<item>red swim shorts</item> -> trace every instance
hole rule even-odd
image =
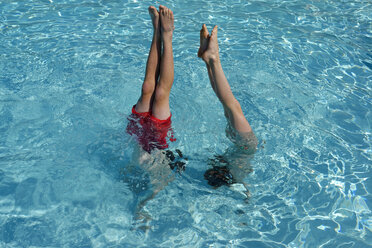
[[[127,126],[126,130],[128,134],[137,136],[137,140],[144,150],[150,153],[154,148],[160,149],[164,149],[168,148],[167,139],[168,137],[171,142],[175,141],[171,127],[171,115],[168,119],[164,120],[157,119],[156,117],[152,116],[151,112],[138,113],[135,109],[135,104],[132,108],[132,114],[128,117],[129,122]]]

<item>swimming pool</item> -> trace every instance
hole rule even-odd
[[[0,1],[0,247],[313,247],[365,247],[372,243],[371,192],[371,80],[372,74],[371,3],[367,1],[233,1],[159,1],[174,10],[176,29],[174,35],[175,82],[171,94],[172,125],[177,139],[170,147],[180,149],[189,160],[185,172],[177,175],[144,207],[151,219],[149,232],[134,228],[136,204],[152,192],[148,180],[139,170],[127,171],[136,144],[125,131],[128,115],[140,92],[151,35],[151,23],[146,6],[160,4],[153,1],[101,1],[31,0],[31,1]],[[254,171],[244,176],[252,197],[246,202],[240,190],[226,187],[212,189],[203,178],[209,159],[231,148],[231,142],[224,136],[225,122],[222,109],[210,86],[203,62],[196,57],[202,22],[208,26],[219,25],[219,39],[222,64],[233,91],[260,141],[259,148],[251,164]]]

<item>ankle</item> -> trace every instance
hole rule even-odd
[[[173,37],[173,31],[162,31],[161,34],[162,39],[167,41],[171,41]]]
[[[220,59],[218,55],[211,55],[206,58],[203,58],[204,62],[208,65],[210,66],[215,64],[220,63]]]
[[[162,38],[161,40],[163,44],[164,47],[167,47],[172,46],[172,36],[164,36],[162,33]]]
[[[160,37],[161,35],[161,33],[160,28],[154,28],[153,31],[153,37]]]

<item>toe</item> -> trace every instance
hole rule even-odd
[[[209,33],[205,24],[203,24],[202,31],[201,29],[204,38],[208,38],[209,34]]]
[[[218,30],[217,32],[218,26],[216,25],[213,29],[211,33],[211,37],[217,36],[217,34]]]
[[[164,9],[165,7],[161,5],[160,4],[159,9],[160,14],[164,15],[162,14],[164,14]]]
[[[154,14],[154,16],[157,12],[156,8],[154,6],[150,6],[148,9],[149,13]]]

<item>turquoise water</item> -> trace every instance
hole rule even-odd
[[[372,7],[370,1],[237,1],[233,4],[228,1],[98,1],[33,0],[29,1],[0,1],[0,247],[309,247],[366,247],[372,243],[371,190],[372,131],[371,96],[372,58],[371,19]],[[131,107],[138,99],[151,37],[151,23],[147,11],[147,5],[167,4],[174,11],[176,29],[174,35],[175,80],[170,99],[174,130],[177,141],[171,144],[171,149],[179,148],[189,160],[185,172],[180,175],[169,171],[167,179],[160,177],[163,189],[142,208],[151,218],[147,232],[137,227],[135,206],[154,191],[148,177],[134,161],[136,142],[124,132]],[[218,24],[221,60],[229,82],[260,142],[259,148],[250,164],[253,171],[243,176],[251,195],[248,202],[239,189],[224,187],[212,189],[203,178],[210,159],[231,149],[232,145],[225,135],[225,121],[222,109],[210,86],[204,64],[196,56],[202,22],[210,28]]]

